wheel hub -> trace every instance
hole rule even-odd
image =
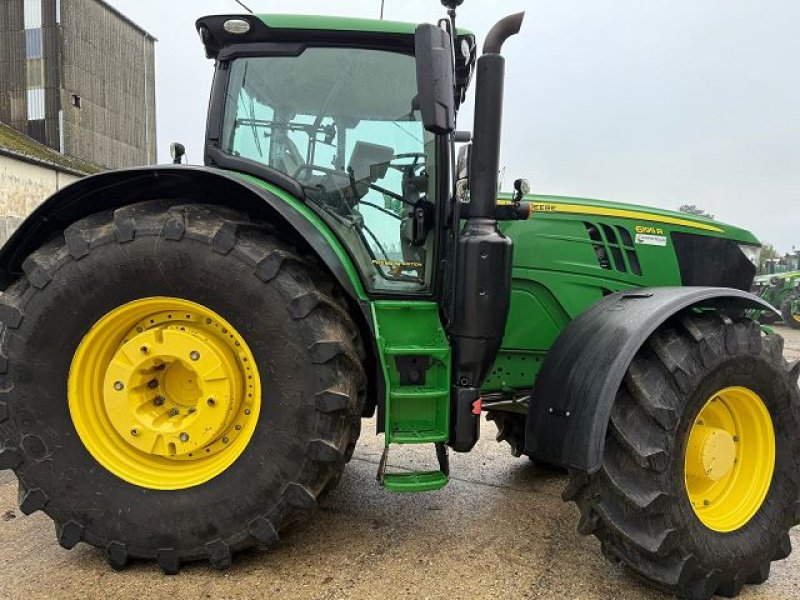
[[[229,351],[219,339],[208,337],[192,327],[166,326],[162,325],[136,335],[116,351],[106,372],[103,385],[105,407],[113,426],[126,442],[141,451],[168,457],[181,457],[210,445],[223,436],[229,419],[238,412],[241,376]]]
[[[688,444],[687,457],[687,472],[694,476],[706,478],[711,481],[719,481],[729,474],[733,468],[736,461],[736,444],[732,435],[724,429],[702,425],[696,425],[692,430]]]
[[[133,484],[156,489],[182,489],[203,483],[225,471],[243,452],[254,432],[260,411],[260,381],[254,357],[240,334],[217,313],[199,304],[176,298],[153,297],[136,300],[111,311],[94,324],[77,349],[70,371],[68,386],[70,413],[81,440],[97,461],[117,476]]]

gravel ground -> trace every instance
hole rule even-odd
[[[100,552],[82,544],[69,553],[55,544],[52,524],[42,513],[26,518],[18,513],[16,482],[10,472],[0,472],[0,598],[30,599],[56,596],[90,598],[300,598],[469,598],[626,599],[664,600],[668,597],[641,584],[620,567],[608,564],[600,555],[598,542],[576,534],[577,510],[559,499],[565,477],[535,468],[525,459],[511,458],[503,445],[494,443],[494,425],[483,423],[483,439],[472,454],[452,457],[453,480],[445,490],[421,495],[392,495],[380,489],[374,479],[381,450],[381,438],[369,434],[375,424],[365,422],[364,435],[341,483],[310,521],[287,532],[277,546],[269,550],[254,550],[238,556],[231,569],[220,574],[204,565],[189,565],[176,577],[164,577],[155,565],[141,562],[120,573],[110,570]],[[800,598],[800,552],[774,565],[769,583],[745,588],[742,599],[786,600]],[[787,340],[786,358],[800,359],[800,332],[777,327]],[[392,463],[407,466],[433,457],[405,450],[392,454]],[[800,548],[800,529],[792,532],[794,545]]]

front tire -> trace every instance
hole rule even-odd
[[[25,275],[0,297],[0,468],[13,468],[19,480],[21,511],[28,514],[41,509],[55,521],[59,544],[70,549],[81,540],[106,551],[111,565],[119,569],[130,559],[152,559],[167,573],[176,573],[183,562],[207,558],[218,569],[229,566],[232,553],[258,543],[273,544],[282,528],[314,510],[318,498],[336,484],[357,437],[365,386],[357,329],[326,272],[313,257],[301,255],[296,248],[241,214],[217,207],[149,202],[91,216],[69,227],[62,238],[45,245],[24,262]],[[193,374],[201,374],[206,353],[218,355],[237,381],[224,407],[232,412],[223,429],[207,432],[197,427],[177,440],[164,423],[174,417],[191,426],[191,418],[223,408],[222,397],[199,396]],[[229,450],[247,430],[246,417],[258,419],[245,444],[224,468],[189,469]],[[134,402],[126,418],[143,418],[130,426],[103,412],[102,394],[120,394],[112,406]],[[150,375],[113,376],[102,388],[103,371],[122,368],[134,354]],[[95,336],[100,325],[131,306],[140,311],[115,334],[113,328]],[[190,340],[192,351],[177,361],[172,350],[153,350],[174,337]],[[207,437],[192,455],[175,447],[194,442],[197,431]],[[152,452],[140,444],[143,436],[162,432],[167,438],[153,442]],[[90,352],[95,339],[109,345],[115,357],[107,364],[108,351]],[[260,376],[261,398],[246,398],[257,389],[246,383],[252,375]],[[235,367],[241,349],[240,366],[255,363],[253,370]],[[235,394],[247,402],[236,412]],[[208,380],[219,389],[216,370]],[[138,336],[150,336],[139,350]],[[85,349],[90,359],[80,362]],[[194,479],[181,473],[199,473]]]
[[[631,568],[635,573],[682,598],[710,598],[714,593],[729,597],[737,595],[745,583],[761,583],[768,577],[771,561],[786,558],[792,550],[788,530],[799,522],[800,412],[796,375],[792,377],[782,354],[783,342],[779,336],[763,336],[756,322],[746,319],[732,321],[718,314],[701,316],[686,314],[655,332],[633,360],[613,407],[601,470],[592,476],[573,471],[564,498],[576,501],[581,513],[580,532],[597,536],[606,556]]]

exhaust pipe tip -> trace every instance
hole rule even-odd
[[[500,54],[503,45],[508,38],[519,33],[525,16],[525,12],[521,12],[516,14],[510,15],[502,19],[494,25],[486,37],[483,49],[483,54]]]

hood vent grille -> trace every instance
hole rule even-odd
[[[603,223],[583,222],[584,226],[591,240],[595,255],[601,268],[608,270],[613,270],[623,273],[630,273],[637,276],[642,276],[641,266],[630,231],[620,226],[613,226]]]

